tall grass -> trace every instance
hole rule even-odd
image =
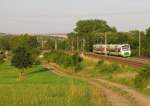
[[[134,68],[129,66],[117,64],[117,63],[105,61],[103,60],[95,61],[91,59],[84,58],[83,62],[82,63],[82,69],[79,74],[83,76],[83,75],[95,77],[98,77],[113,81],[119,83],[125,84],[125,85],[133,87],[137,89],[146,94],[150,95],[150,66],[147,66],[143,68]]]
[[[96,106],[104,106],[105,104],[104,99],[105,101],[105,97],[97,92],[96,98],[93,92],[94,91],[95,91],[93,87],[89,86],[86,82],[74,79],[70,77],[61,77],[54,74],[48,70],[39,65],[36,65],[29,69],[25,70],[26,75],[27,75],[25,80],[19,81],[16,80],[19,70],[15,68],[8,63],[5,63],[0,65],[0,106],[91,106],[89,105]],[[97,105],[96,102],[97,102],[102,105]],[[95,98],[94,100],[91,99]],[[99,101],[102,100],[104,101]]]
[[[141,69],[135,79],[135,86],[139,88],[142,88],[148,86],[150,79],[150,66],[146,66],[142,69]]]
[[[120,66],[116,63],[112,62],[113,63],[106,63],[102,60],[100,61],[98,61],[96,67],[95,65],[95,70],[99,72],[99,73],[106,74],[114,74],[112,73],[117,72],[121,71],[121,70]]]

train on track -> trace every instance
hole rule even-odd
[[[106,44],[108,45],[102,44],[97,44],[93,45],[93,52],[95,53],[104,54],[117,56],[126,57],[130,57],[131,55],[131,49],[129,44]]]

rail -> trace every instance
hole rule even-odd
[[[112,61],[116,62],[120,64],[123,64],[135,67],[142,67],[146,65],[149,65],[150,63],[150,59],[148,58],[143,58],[133,57],[125,58],[113,56],[107,56],[99,54],[91,53],[84,53],[84,55],[89,56],[95,58],[101,59],[105,60]]]

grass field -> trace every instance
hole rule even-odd
[[[73,79],[74,78],[66,77],[61,77],[54,74],[48,70],[39,65],[37,66],[33,66],[33,67],[26,70],[25,69],[26,75],[26,79],[21,81],[16,80],[18,75],[20,71],[12,66],[8,63],[3,63],[5,64],[0,64],[0,106],[92,106],[104,106],[106,105],[106,101],[104,96],[97,89],[90,86],[85,82]]]
[[[107,61],[100,61],[99,65],[98,62],[98,60],[87,57],[85,57],[84,60],[81,65],[83,67],[82,70],[80,70],[77,74],[81,76],[90,76],[100,78],[98,77],[105,79],[113,81],[119,83],[124,84],[128,86],[130,86],[148,95],[150,95],[150,82],[148,86],[148,83],[147,86],[144,86],[140,88],[135,87],[134,79],[137,77],[138,73],[142,68],[135,68],[128,66],[122,65],[115,63],[111,63]]]

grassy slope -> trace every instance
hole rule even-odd
[[[23,81],[18,81],[16,80],[18,73],[19,75],[19,70],[13,67],[9,64],[5,63],[0,65],[0,105],[7,106],[32,106],[37,106],[35,105],[42,106],[82,106],[95,105],[99,106],[101,105],[105,105],[105,101],[102,94],[96,93],[99,91],[94,88],[90,87],[87,83],[77,80],[67,77],[60,77],[54,74],[47,70],[43,70],[42,66],[34,66],[31,68],[26,70],[26,75],[27,78]]]
[[[138,71],[141,69],[136,69],[131,67],[122,65],[118,65],[115,63],[113,64],[116,65],[118,66],[117,67],[115,72],[112,73],[108,71],[109,72],[105,72],[107,69],[108,67],[109,71],[111,67],[111,63],[105,61],[104,63],[105,64],[98,67],[96,67],[98,60],[93,59],[88,57],[84,57],[84,61],[82,63],[82,68],[83,66],[82,70],[80,70],[77,74],[81,75],[82,76],[87,76],[98,77],[114,81],[120,83],[130,86],[134,87],[134,79],[137,74],[137,70]],[[150,89],[148,88],[144,88],[146,89],[141,89],[139,90],[146,94],[150,95]],[[104,72],[106,73],[103,73],[99,70],[103,69],[105,70]],[[115,67],[116,67],[116,66],[113,66]]]

